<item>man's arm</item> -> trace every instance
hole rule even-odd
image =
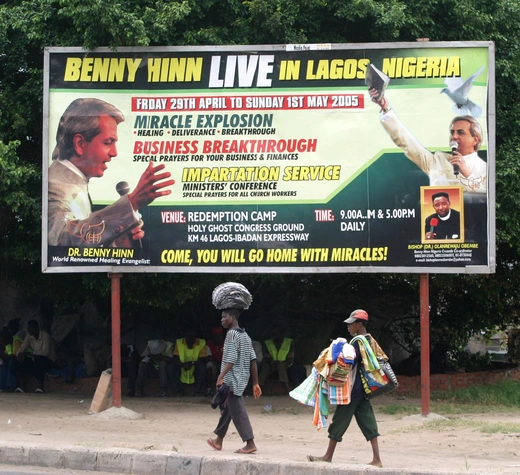
[[[250,364],[252,364],[250,368],[253,381],[253,394],[255,399],[261,396],[262,392],[259,384],[258,373],[257,363],[256,359],[252,359]]]
[[[82,217],[75,208],[75,203],[66,197],[63,189],[52,189],[49,184],[49,244],[67,246],[108,246],[117,238],[139,226],[140,220],[133,210],[128,196],[124,196],[111,205]]]
[[[435,158],[434,154],[425,148],[400,121],[388,102],[384,96],[377,100],[377,92],[372,87],[369,92],[373,102],[377,104],[381,107],[381,123],[390,136],[392,140],[398,147],[402,149],[406,156],[422,170],[429,175],[431,169]],[[448,160],[444,159],[447,167],[449,164]]]
[[[45,332],[41,332],[42,334],[42,343],[37,355],[49,357],[51,352],[51,344],[52,346],[51,338],[49,334]]]
[[[234,365],[233,363],[226,363],[223,369],[219,375],[217,379],[216,385],[217,389],[221,387],[223,383],[223,379],[226,374],[230,371],[231,371]]]
[[[30,342],[29,340],[30,336],[31,335],[27,334],[23,342],[20,346],[17,352],[13,353],[17,355],[22,354],[27,352],[27,350],[30,346]]]
[[[172,361],[175,365],[185,369],[188,370],[196,363],[194,362],[183,362],[180,357],[179,350],[177,342],[175,344],[175,348],[172,357]]]

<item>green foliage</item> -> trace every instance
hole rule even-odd
[[[460,349],[458,350],[448,352],[448,370],[455,371],[463,369],[467,372],[473,372],[491,370],[493,366],[492,358],[490,354],[471,353],[468,350]]]
[[[0,238],[4,244],[1,248],[0,255],[0,262],[5,263],[10,262],[19,266],[26,272],[30,271],[39,261],[39,233],[34,232],[33,226],[39,226],[41,211],[41,198],[37,193],[41,193],[41,177],[40,172],[33,164],[22,162],[16,154],[20,142],[14,141],[6,145],[0,142]],[[10,270],[8,265],[2,265],[3,272],[0,278],[5,279],[10,277]],[[5,245],[7,243],[17,243],[16,247]]]

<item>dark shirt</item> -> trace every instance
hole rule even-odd
[[[355,341],[352,345],[355,349],[356,353],[356,377],[352,389],[351,397],[351,401],[357,401],[365,399],[365,394],[361,377],[361,365],[363,364],[359,347],[360,343],[359,341]],[[371,342],[371,337],[367,334],[365,336],[369,345]]]
[[[437,214],[433,214],[427,217],[425,223],[425,232],[433,232],[436,234],[435,239],[461,239],[460,213],[458,211],[451,209],[450,212],[450,217],[446,220],[442,220]],[[438,220],[438,224],[431,229],[430,230],[431,226],[430,222],[432,218],[436,218]]]

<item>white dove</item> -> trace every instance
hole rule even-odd
[[[482,108],[478,105],[468,99],[468,95],[473,85],[474,80],[482,73],[484,67],[481,67],[480,69],[464,81],[460,78],[446,78],[445,81],[446,87],[441,90],[441,93],[445,93],[455,104],[452,109],[459,115],[469,115],[478,118],[482,113]]]

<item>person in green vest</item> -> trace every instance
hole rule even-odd
[[[265,384],[266,379],[272,374],[276,373],[278,376],[278,380],[284,384],[287,394],[290,390],[290,381],[296,388],[306,377],[304,366],[294,364],[294,345],[292,339],[284,336],[283,329],[279,324],[272,327],[272,338],[265,341],[263,364],[259,379],[261,386]]]
[[[173,356],[173,380],[174,388],[178,396],[184,395],[184,385],[195,385],[195,389],[194,396],[205,396],[206,370],[206,362],[211,354],[208,349],[205,339],[197,338],[194,330],[190,329],[186,333],[185,337],[176,340]]]
[[[13,362],[16,358],[16,355],[24,339],[16,335],[13,336],[5,326],[0,335],[0,392],[15,390],[16,378],[12,368]]]

